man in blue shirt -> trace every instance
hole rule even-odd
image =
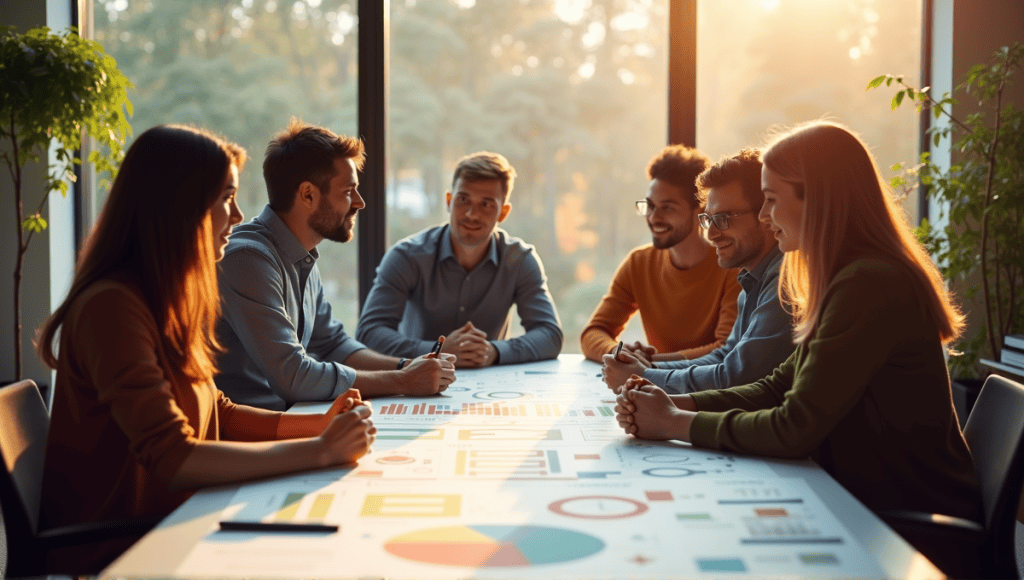
[[[270,202],[253,221],[236,227],[219,266],[219,287],[222,298],[222,317],[217,326],[217,338],[226,350],[218,359],[219,374],[215,379],[218,388],[236,402],[280,411],[297,401],[333,400],[350,388],[358,388],[363,396],[437,394],[455,380],[453,356],[427,356],[430,347],[421,349],[411,361],[377,353],[347,335],[325,298],[316,261],[319,256],[316,246],[324,239],[340,242],[350,241],[356,213],[366,204],[358,192],[358,171],[362,166],[365,154],[361,141],[293,120],[287,130],[277,135],[268,146],[263,167]]]
[[[604,379],[609,388],[617,390],[632,373],[646,378],[669,393],[687,393],[704,390],[716,390],[754,382],[767,376],[791,354],[795,347],[792,338],[792,320],[778,298],[778,284],[782,255],[768,225],[757,220],[764,198],[761,188],[761,163],[758,150],[746,149],[732,157],[724,158],[697,177],[698,197],[706,206],[705,213],[698,215],[701,226],[707,230],[707,237],[714,244],[720,268],[741,268],[738,278],[742,290],[737,298],[737,318],[724,345],[706,355],[695,359],[656,363],[656,367],[641,357],[622,352],[616,358],[609,354],[603,356]]]
[[[450,219],[448,224],[429,228],[396,243],[383,258],[358,322],[357,339],[381,352],[397,356],[410,356],[429,347],[440,334],[446,336],[441,352],[456,355],[456,367],[482,367],[547,359],[558,356],[563,337],[557,313],[547,286],[543,265],[533,246],[511,236],[496,226],[507,217],[512,207],[508,200],[514,184],[515,170],[501,154],[481,152],[462,157],[454,172],[452,187],[444,196]],[[526,332],[522,336],[508,339],[511,306],[515,305]]]

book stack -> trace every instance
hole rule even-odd
[[[1024,335],[1020,334],[1009,334],[1004,337],[1004,342],[998,361],[989,360],[982,358],[979,362],[983,365],[1001,374],[1018,381],[1024,381]]]
[[[1004,337],[1004,344],[1000,356],[1000,362],[1006,365],[1012,366],[1017,368],[1024,372],[1024,335],[1018,334],[1009,334]]]

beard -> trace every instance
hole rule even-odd
[[[325,239],[337,242],[344,243],[349,241],[353,238],[352,227],[348,225],[349,218],[353,218],[359,210],[351,209],[347,214],[339,214],[331,211],[327,204],[323,204],[310,216],[308,224],[312,230]]]
[[[673,227],[664,234],[655,234],[652,230],[652,244],[656,249],[663,250],[675,246],[687,238],[693,231],[692,225],[684,229]]]
[[[763,238],[758,238],[754,243],[742,247],[733,242],[734,254],[728,257],[719,256],[718,263],[721,268],[726,269],[738,268],[747,263],[762,252],[765,244]]]

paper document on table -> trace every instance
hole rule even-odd
[[[320,480],[312,479],[305,481],[289,479],[285,481],[270,481],[251,484],[241,487],[235,494],[231,502],[222,512],[221,521],[277,523],[290,523],[341,524],[341,517],[338,510],[340,496],[344,495],[344,489],[337,485],[337,480]]]
[[[331,485],[311,493],[333,493],[342,525],[337,534],[243,534],[214,532],[198,545],[174,575],[181,578],[224,576],[255,578],[287,577],[353,578],[386,576],[393,579],[502,578],[570,579],[621,577],[669,578],[730,573],[730,577],[813,577],[876,578],[884,575],[874,561],[801,479],[662,479],[653,477],[611,484],[593,481],[560,482],[557,486],[538,481],[423,481],[413,487],[394,481],[348,480],[340,496]],[[310,504],[300,503],[296,517]]]

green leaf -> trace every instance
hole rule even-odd
[[[22,225],[25,230],[31,231],[37,233],[41,233],[48,225],[45,219],[38,213],[27,218]]]
[[[886,79],[887,75],[880,75],[869,82],[865,90],[873,89],[881,85]]]
[[[900,105],[905,95],[905,90],[900,90],[902,91],[897,92],[893,98],[891,102],[891,109],[893,110],[897,109]]]

